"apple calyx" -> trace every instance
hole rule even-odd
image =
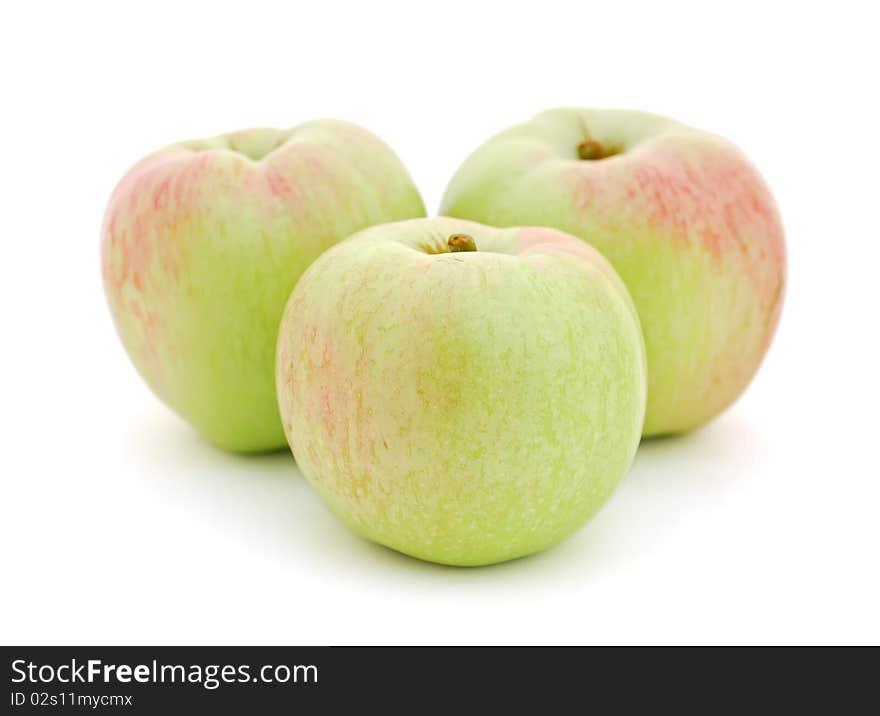
[[[581,160],[598,160],[610,157],[619,153],[619,150],[615,147],[604,146],[595,139],[586,139],[578,144],[577,149],[578,158]]]
[[[452,234],[447,241],[447,245],[450,252],[472,252],[477,251],[476,243],[471,236],[464,234]]]

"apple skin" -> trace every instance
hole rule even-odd
[[[761,177],[736,147],[719,137],[652,114],[624,110],[553,109],[491,138],[465,161],[447,187],[440,214],[501,226],[544,225],[573,234],[592,244],[613,264],[628,288],[641,318],[648,356],[648,403],[644,430],[646,436],[677,433],[700,427],[723,411],[746,389],[769,347],[781,311],[786,275],[786,259],[782,224],[773,197]]]
[[[628,469],[640,439],[646,396],[646,367],[643,340],[635,309],[620,279],[600,254],[579,240],[549,228],[496,229],[461,220],[437,218],[401,222],[369,228],[328,251],[307,270],[290,298],[279,331],[277,386],[284,427],[299,468],[333,512],[361,536],[421,559],[452,565],[484,565],[531,554],[555,544],[577,529],[601,507]],[[475,240],[477,251],[445,252],[449,236],[465,233]]]
[[[256,452],[286,447],[275,394],[274,363],[278,324],[285,304],[300,274],[325,250],[350,234],[376,223],[425,216],[423,203],[405,168],[390,148],[367,130],[339,120],[317,120],[290,130],[254,129],[178,144],[146,157],[123,177],[109,200],[102,231],[102,266],[106,295],[121,339],[137,369],[156,394],[212,443],[235,452]]]

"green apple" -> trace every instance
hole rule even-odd
[[[280,448],[286,445],[275,394],[274,363],[277,329],[284,305],[302,272],[327,248],[358,230],[377,223],[424,216],[423,203],[404,167],[391,149],[366,130],[342,121],[320,120],[290,130],[256,129],[174,145],[145,158],[126,174],[111,196],[102,231],[102,263],[106,294],[121,339],[139,372],[159,397],[214,444],[233,451],[250,452]]]
[[[293,292],[282,319],[277,356],[277,389],[286,433],[300,469],[335,514],[364,537],[412,556],[453,565],[489,564],[533,553],[555,544],[577,529],[601,507],[628,469],[640,439],[646,396],[645,353],[637,315],[624,285],[607,261],[580,240],[549,228],[515,228],[500,230],[461,220],[438,218],[399,222],[367,229],[328,251],[308,269]]]
[[[745,390],[769,347],[780,313],[786,274],[783,229],[773,197],[761,177],[737,148],[719,137],[659,116],[634,111],[555,109],[494,136],[467,159],[447,187],[440,213],[499,226],[544,225],[574,234],[598,249],[615,267],[628,288],[640,315],[647,349],[649,377],[645,435],[683,432],[704,424],[729,406]]]

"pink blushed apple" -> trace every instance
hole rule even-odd
[[[648,352],[648,402],[645,435],[676,433],[701,426],[727,408],[746,388],[766,353],[781,312],[786,273],[783,230],[776,204],[763,179],[740,151],[725,139],[660,116],[634,111],[559,109],[547,111],[490,139],[464,162],[447,188],[440,213],[499,226],[544,225],[574,234],[597,248],[619,271],[638,309]]]
[[[289,300],[278,335],[277,388],[286,433],[299,467],[333,512],[360,535],[409,555],[452,565],[483,565],[526,555],[552,546],[583,525],[607,499],[628,469],[641,436],[646,390],[644,346],[636,312],[619,276],[600,254],[576,238],[548,228],[497,229],[458,219],[436,218],[400,222],[368,228],[325,253],[306,271]]]
[[[356,231],[380,222],[424,216],[423,203],[403,165],[388,147],[368,131],[343,121],[319,120],[290,130],[256,129],[174,145],[145,158],[126,174],[109,199],[102,232],[102,268],[107,298],[121,339],[136,367],[155,393],[213,443],[231,450],[247,452],[274,449],[286,445],[274,386],[274,359],[278,325],[285,303],[300,275],[324,250]]]

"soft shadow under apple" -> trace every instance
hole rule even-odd
[[[681,436],[643,441],[628,477],[597,516],[583,528],[556,547],[539,554],[488,567],[474,568],[449,567],[418,560],[357,537],[329,512],[299,472],[289,451],[247,456],[226,453],[199,439],[189,428],[167,416],[154,416],[131,437],[132,456],[145,468],[141,475],[165,493],[165,499],[192,502],[207,522],[216,522],[221,529],[236,531],[264,556],[274,554],[284,568],[294,570],[303,561],[325,573],[376,582],[393,575],[416,580],[494,581],[501,578],[523,588],[536,579],[584,583],[599,575],[610,576],[661,547],[664,534],[672,521],[687,519],[685,505],[723,493],[733,481],[747,479],[751,458],[766,448],[766,439],[746,423],[730,414],[700,431]]]

